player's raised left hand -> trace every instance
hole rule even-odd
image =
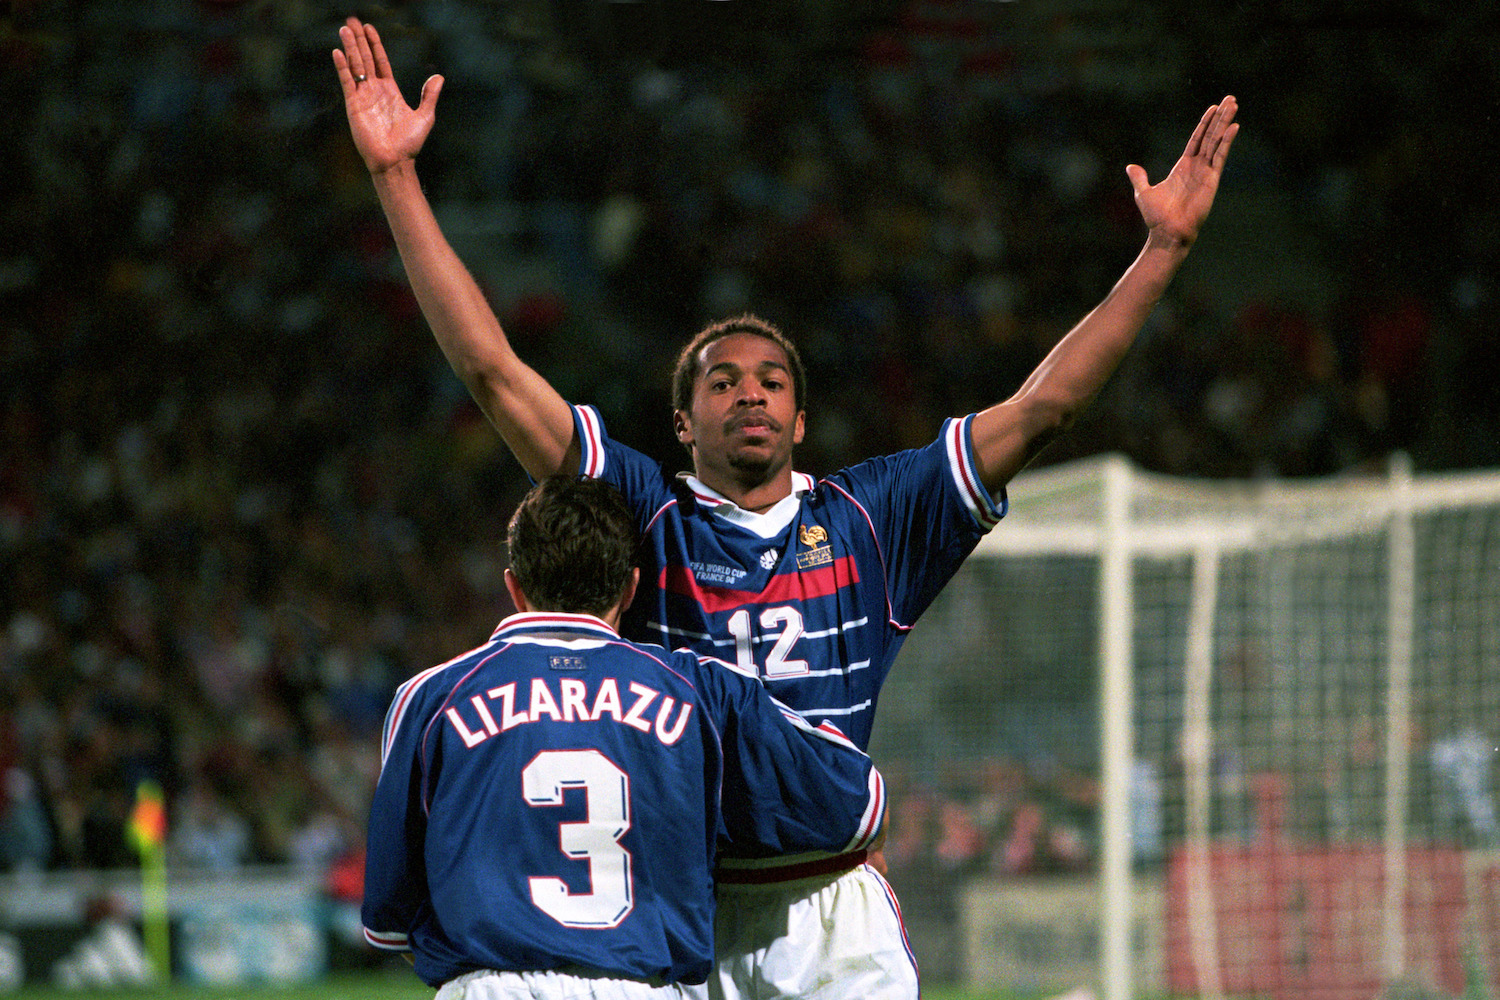
[[[1149,184],[1145,169],[1135,163],[1126,167],[1127,173],[1134,190],[1136,203],[1149,230],[1149,240],[1171,248],[1191,246],[1212,206],[1227,155],[1240,126],[1233,121],[1238,105],[1234,96],[1226,96],[1221,102],[1207,109],[1189,140],[1183,153],[1166,177],[1154,186]]]
[[[424,83],[418,107],[414,109],[408,106],[400,91],[378,33],[373,26],[350,17],[339,33],[342,48],[333,50],[332,56],[341,85],[352,137],[371,174],[381,173],[416,158],[434,123],[436,103],[444,81],[440,75],[433,75]]]

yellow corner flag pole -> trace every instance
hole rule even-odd
[[[166,837],[166,810],[161,788],[155,781],[142,780],[137,787],[136,802],[131,814],[128,829],[129,838],[141,857],[142,883],[142,918],[145,943],[159,982],[169,982],[171,977],[165,841]]]

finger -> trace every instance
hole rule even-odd
[[[355,61],[356,75],[372,76],[376,74],[376,65],[369,41],[369,32],[373,31],[373,27],[367,24],[362,25],[355,19],[351,18],[351,26],[354,37],[354,42],[358,57]]]
[[[1230,127],[1237,109],[1237,104],[1233,96],[1229,95],[1224,98],[1217,107],[1218,109],[1211,124],[1207,138],[1207,143],[1211,157],[1215,147],[1221,142],[1226,132]]]
[[[359,44],[363,29],[357,19],[350,17],[345,26],[340,28],[339,34],[349,68],[353,78],[367,75],[369,71]]]
[[[340,49],[333,49],[332,56],[342,91],[346,101],[355,94],[355,81],[344,52]]]
[[[1223,136],[1215,148],[1211,158],[1211,163],[1214,169],[1218,170],[1222,168],[1234,139],[1241,127],[1237,122],[1227,128]]]
[[[1211,166],[1224,162],[1221,150],[1232,129],[1236,128],[1232,122],[1237,107],[1232,96],[1228,96],[1221,102],[1202,144],[1202,155]]]
[[[1189,139],[1184,151],[1184,156],[1191,157],[1197,155],[1202,148],[1203,140],[1220,105],[1212,105],[1205,111]]]
[[[1140,194],[1149,188],[1148,175],[1144,168],[1136,164],[1129,164],[1126,168],[1128,178],[1136,194]]]
[[[435,113],[435,105],[443,86],[444,78],[440,75],[434,74],[425,81],[422,88],[418,109],[420,113],[429,114]]]
[[[366,39],[373,54],[375,75],[393,79],[392,69],[382,42],[376,29],[373,25],[366,25]]]

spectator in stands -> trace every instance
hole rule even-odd
[[[169,857],[173,865],[222,873],[236,870],[254,859],[251,826],[230,804],[210,779],[199,779],[188,786],[171,811]]]
[[[49,866],[53,851],[53,837],[45,805],[39,794],[37,786],[30,773],[16,762],[0,765],[0,871],[39,871]]]

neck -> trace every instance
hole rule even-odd
[[[733,502],[742,509],[757,513],[763,513],[792,493],[793,481],[789,466],[770,478],[747,482],[731,476],[721,477],[705,474],[705,470],[695,470],[695,474],[702,483]]]
[[[621,617],[633,598],[639,579],[639,567],[633,567],[618,601],[608,611],[595,615],[618,632]],[[503,577],[505,585],[516,611],[520,613],[536,612],[541,613],[557,613],[561,609],[537,607],[527,596],[513,570],[507,567]]]
[[[603,613],[561,610],[550,608],[540,608],[529,604],[525,607],[517,607],[517,613],[567,615],[591,615],[618,632],[623,609],[618,605]]]

